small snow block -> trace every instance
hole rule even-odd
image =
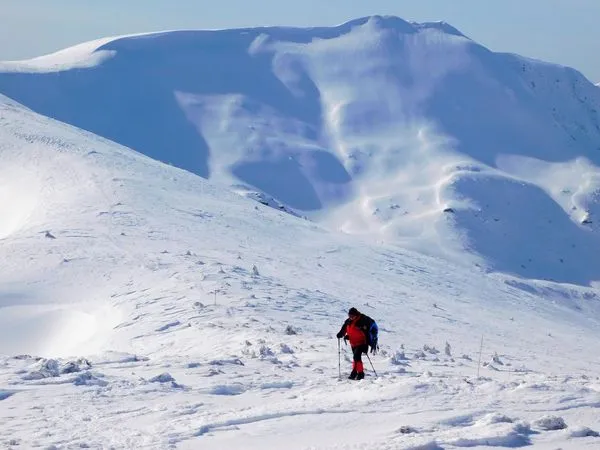
[[[298,331],[291,325],[287,325],[287,326],[285,330],[285,334],[290,335],[297,335],[298,333]]]
[[[62,374],[67,374],[84,371],[84,370],[88,370],[92,368],[92,364],[85,358],[81,358],[75,361],[69,361],[62,366],[61,370],[60,370]]]
[[[154,377],[149,380],[151,382],[166,383],[170,382],[174,382],[175,380],[170,374],[166,372]]]
[[[545,416],[539,419],[538,419],[533,423],[536,427],[546,431],[561,430],[567,428],[567,425],[562,417],[554,416]]]
[[[99,386],[103,387],[108,385],[108,382],[104,380],[98,376],[95,375],[89,372],[84,372],[77,375],[77,377],[73,380],[73,384],[77,386]]]

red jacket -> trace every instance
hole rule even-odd
[[[349,318],[345,321],[340,331],[336,337],[340,338],[347,335],[351,346],[354,347],[361,345],[372,345],[371,339],[369,339],[369,331],[374,321],[369,317],[361,313],[358,317],[353,320]]]
[[[346,334],[349,340],[351,346],[354,347],[367,344],[367,340],[366,333],[360,328],[358,323],[360,319],[360,316],[353,320],[348,320],[346,327]]]

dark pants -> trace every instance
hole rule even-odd
[[[369,345],[366,344],[352,347],[353,357],[353,368],[356,372],[360,373],[364,372],[364,369],[361,357],[363,353],[368,353],[368,346]]]

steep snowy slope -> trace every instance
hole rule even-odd
[[[162,164],[109,141],[46,118],[0,96],[0,402],[0,446],[26,448],[283,448],[451,448],[483,445],[594,448],[598,443],[600,391],[597,378],[600,305],[594,289],[524,281],[385,246],[372,246],[233,194],[188,172]],[[338,349],[334,335],[352,304],[379,320],[382,354],[370,357],[379,377],[368,366],[368,379],[352,386],[338,380]],[[344,377],[350,364],[348,349],[341,347],[341,368]],[[348,431],[358,421],[363,425],[359,435]],[[477,369],[483,336],[482,365]]]
[[[148,155],[283,208],[290,209],[344,231],[446,257],[526,277],[587,285],[600,279],[598,213],[600,146],[600,90],[574,70],[510,55],[490,52],[445,23],[414,24],[397,18],[375,16],[328,28],[265,28],[213,31],[180,31],[98,41],[35,60],[0,64],[0,92],[43,114],[96,133]]]

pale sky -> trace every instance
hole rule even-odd
[[[31,58],[82,42],[102,37],[142,32],[175,29],[207,29],[270,25],[312,26],[335,25],[351,19],[374,14],[395,15],[407,20],[423,21],[444,20],[478,42],[495,51],[505,51],[574,67],[595,82],[600,82],[600,0],[316,0],[100,0],[0,0],[0,60]]]

